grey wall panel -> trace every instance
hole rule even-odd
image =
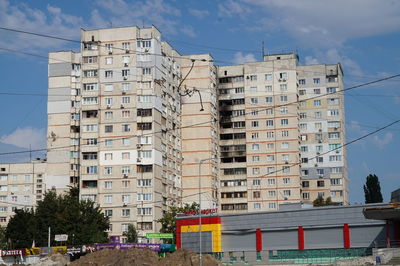
[[[223,252],[230,251],[255,251],[256,249],[256,237],[255,232],[236,234],[226,233],[222,232],[222,250]]]
[[[49,64],[48,73],[49,71],[49,77],[63,76],[67,76],[71,75],[72,68],[72,64],[70,63],[56,63],[54,64]]]
[[[292,249],[297,249],[298,247],[298,237],[297,230],[288,230],[286,231],[263,231],[262,234],[262,242],[263,250],[271,250]]]
[[[350,246],[353,247],[364,247],[368,246],[373,247],[374,245],[374,241],[377,241],[379,243],[384,243],[386,235],[385,226],[371,226],[367,228],[359,227],[351,227],[350,225]]]
[[[305,239],[305,249],[318,249],[322,247],[325,248],[343,248],[343,229],[341,226],[340,228],[322,229],[307,229],[304,231]]]
[[[49,88],[48,93],[48,100],[49,102],[60,101],[70,101],[71,97],[71,88]]]
[[[56,102],[48,102],[48,108],[47,110],[48,114],[63,113],[70,113],[71,107],[71,101],[58,101]]]
[[[199,250],[199,233],[197,232],[191,232],[187,233],[183,233],[181,234],[182,248],[183,248],[196,252],[200,251]],[[202,235],[202,252],[207,253],[211,253],[213,248],[212,241],[212,232],[202,232],[201,237]]]

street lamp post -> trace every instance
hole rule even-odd
[[[212,158],[204,158],[206,159],[201,159],[199,162],[199,170],[198,168],[199,176],[198,180],[199,192],[199,266],[202,266],[202,223],[201,219],[202,215],[201,210],[201,166],[203,162],[214,159]]]

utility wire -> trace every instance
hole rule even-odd
[[[347,91],[377,83],[387,80],[395,78],[400,76],[400,74],[396,74],[389,77],[384,78],[373,81],[360,84],[341,90],[340,91],[317,95],[313,97],[306,99],[307,100],[319,98],[328,95],[332,95],[341,92]],[[162,130],[157,132],[153,132],[145,134],[129,136],[119,138],[115,138],[112,140],[116,140],[126,138],[133,138],[139,136],[147,136],[159,134],[170,131],[171,130],[175,130],[181,128],[188,128],[208,124],[213,122],[211,121],[207,121],[205,122],[201,122],[186,126],[177,127],[174,129],[170,129]],[[30,152],[35,152],[53,150],[71,148],[77,145],[67,145],[69,146],[57,147],[58,148],[38,149],[29,151],[25,151],[7,152],[0,153],[0,156],[3,155],[18,154]],[[259,111],[267,110],[273,108],[277,108],[305,101],[306,100],[299,100],[287,103],[279,105],[275,105],[267,108],[257,109]],[[248,115],[252,113],[250,112],[238,115],[238,117]],[[97,143],[101,143],[100,141]]]

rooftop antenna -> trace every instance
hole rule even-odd
[[[262,41],[262,60],[264,60],[265,51],[264,50],[264,41]]]

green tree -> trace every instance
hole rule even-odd
[[[6,239],[10,241],[10,245],[9,248],[24,248],[31,247],[34,240],[37,234],[36,227],[36,223],[33,210],[15,209],[15,215],[10,219],[6,229],[5,235]]]
[[[365,197],[365,203],[379,203],[383,202],[383,198],[381,193],[381,189],[379,179],[375,174],[369,174],[366,178],[366,182],[364,186],[363,186]]]
[[[6,228],[4,227],[0,227],[0,249],[6,249],[7,247],[7,241],[8,243],[6,236]]]
[[[129,224],[128,226],[128,230],[122,234],[127,237],[127,242],[130,243],[137,243],[138,239],[138,236],[137,231],[134,225],[133,224]]]
[[[334,204],[331,199],[331,197],[326,198],[326,200],[322,197],[324,196],[319,195],[313,202],[313,206],[315,207],[319,207],[328,206],[334,205]]]
[[[164,214],[162,218],[157,221],[161,223],[161,227],[160,232],[163,233],[173,233],[174,235],[174,239],[164,239],[164,242],[169,243],[174,243],[175,241],[176,222],[176,218],[177,214],[182,213],[189,211],[193,211],[198,212],[199,207],[198,203],[193,202],[192,204],[186,204],[182,207],[179,207],[174,205],[169,207],[169,211],[165,213]]]
[[[54,241],[54,234],[66,234],[69,236],[66,244],[90,244],[99,243],[107,241],[108,236],[106,231],[109,227],[109,221],[94,202],[90,201],[79,201],[79,188],[70,188],[69,193],[62,195],[57,195],[53,190],[46,193],[43,200],[39,202],[36,211],[31,211],[17,210],[15,214],[10,220],[6,232],[7,239],[10,238],[12,244],[17,248],[23,248],[30,247],[35,239],[35,246],[47,246],[48,236],[48,228],[51,227],[51,245],[55,245],[60,244]]]

